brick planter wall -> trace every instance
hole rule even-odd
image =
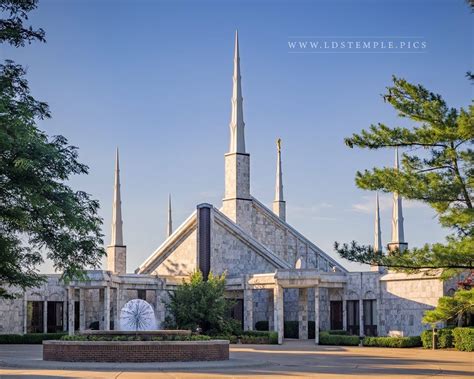
[[[43,341],[43,360],[52,361],[87,362],[151,362],[204,361],[229,360],[229,341],[223,340],[199,341],[58,341]]]

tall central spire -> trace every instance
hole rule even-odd
[[[276,175],[275,194],[275,198],[273,204],[273,212],[280,218],[284,221],[286,220],[286,204],[284,200],[283,187],[282,173],[281,154],[281,139],[279,138],[276,143],[277,145],[277,162]]]
[[[123,246],[123,229],[121,205],[120,180],[119,155],[119,151],[117,147],[116,151],[115,170],[114,193],[113,208],[112,223],[111,242],[111,246]]]
[[[246,231],[251,232],[252,208],[252,198],[250,194],[250,155],[246,152],[245,145],[242,97],[240,66],[239,45],[238,34],[236,30],[235,36],[233,80],[232,101],[230,128],[230,141],[229,152],[225,154],[225,187],[222,211],[229,218]]]
[[[407,244],[404,237],[404,222],[402,206],[402,199],[397,192],[393,192],[393,201],[392,224],[392,231],[391,242],[389,245],[390,250],[398,249],[402,250],[406,248]],[[395,170],[399,171],[399,162],[398,147],[395,150],[395,159],[394,166]]]
[[[231,102],[232,106],[230,126],[230,142],[229,153],[246,153],[244,132],[245,124],[243,118],[243,103],[241,83],[240,66],[239,44],[238,37],[238,30],[235,34],[234,63],[233,78],[233,89]]]

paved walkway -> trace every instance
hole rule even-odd
[[[0,345],[0,378],[69,378],[73,377],[116,378],[241,378],[255,377],[262,378],[365,378],[466,378],[474,376],[474,353],[440,350],[371,348],[357,347],[344,347],[314,346],[311,342],[289,341],[282,345],[231,345],[231,359],[227,362],[174,363],[160,364],[102,364],[45,362],[41,361],[42,349],[41,345]]]

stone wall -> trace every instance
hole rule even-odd
[[[169,276],[186,276],[192,273],[197,267],[197,232],[195,227],[183,239],[183,240],[172,249],[166,253],[167,257],[154,272],[155,274]]]
[[[318,252],[314,245],[308,240],[296,232],[285,223],[280,220],[272,211],[265,207],[254,199],[253,203],[252,222],[252,228],[251,233],[253,237],[265,246],[281,259],[289,263],[292,267],[299,268],[318,268],[322,271],[329,272],[334,265],[326,256]]]
[[[394,331],[399,331],[405,335],[418,335],[429,326],[422,324],[423,315],[426,310],[433,309],[437,304],[439,297],[443,296],[443,282],[436,278],[423,277],[423,276],[410,277],[403,274],[389,274],[382,277],[380,283],[381,299],[379,307],[380,318],[380,323],[379,334],[384,335]]]
[[[274,272],[276,268],[271,263],[257,253],[247,244],[218,223],[214,222],[212,228],[211,270],[213,273],[220,274],[227,271],[227,278],[241,277],[248,274]]]

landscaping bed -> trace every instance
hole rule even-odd
[[[474,351],[474,327],[449,327],[447,328],[443,328],[436,331],[436,344],[435,348],[439,349],[448,348],[454,348],[460,351],[466,351],[470,352]],[[429,349],[433,348],[432,330],[426,330],[422,332],[421,337],[423,347]]]
[[[422,346],[422,342],[420,336],[411,336],[409,337],[365,337],[362,341],[363,346],[376,347],[406,348],[414,347],[418,347]]]
[[[66,333],[29,333],[25,334],[0,334],[0,344],[40,344],[46,340],[57,340],[66,335]]]

